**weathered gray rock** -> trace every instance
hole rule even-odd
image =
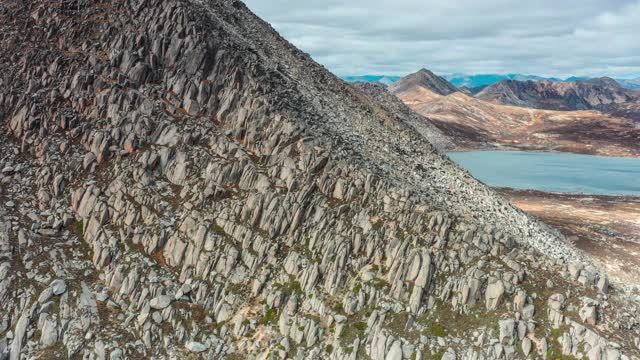
[[[50,286],[52,290],[53,295],[57,295],[55,296],[61,295],[67,291],[67,287],[65,281],[60,279],[57,279],[52,282]]]
[[[251,359],[264,357],[354,360],[363,356],[374,360],[420,358],[444,351],[443,359],[518,358],[517,345],[533,355],[534,338],[541,355],[547,351],[538,334],[548,334],[546,314],[555,326],[564,325],[561,347],[579,358],[598,345],[602,357],[632,346],[608,343],[606,328],[618,339],[636,335],[627,318],[634,306],[618,291],[597,296],[607,311],[595,327],[572,319],[576,303],[607,277],[578,255],[559,233],[516,209],[441,155],[427,140],[437,130],[381,90],[347,85],[292,47],[237,1],[177,1],[33,2],[25,6],[0,6],[0,26],[6,51],[0,51],[0,170],[0,203],[0,300],[0,351],[24,358],[37,358],[48,345],[51,357],[101,359],[204,357],[218,359],[239,355]],[[546,299],[545,276],[552,274],[552,292],[568,297]],[[450,327],[470,319],[465,333]],[[441,334],[436,325],[440,322],[450,335]],[[576,259],[585,265],[568,265]]]
[[[402,360],[403,358],[402,344],[399,340],[395,340],[392,344],[385,358],[385,360]]]
[[[52,345],[58,341],[58,331],[57,324],[55,320],[47,319],[44,324],[42,328],[40,342],[42,346],[47,347]]]
[[[43,304],[49,301],[53,296],[53,291],[52,287],[48,287],[43,290],[38,298],[38,302],[41,304]]]
[[[525,337],[522,341],[521,343],[521,347],[524,355],[527,356],[531,353],[532,347],[532,341],[528,338]]]
[[[26,311],[21,314],[16,325],[12,343],[11,344],[9,354],[9,360],[18,360],[21,358],[20,354],[22,350],[25,341],[25,337],[27,329],[29,322],[29,313]]]
[[[185,344],[186,349],[194,353],[200,353],[206,351],[207,351],[208,347],[204,344],[198,342],[192,341],[190,341]]]
[[[548,303],[548,316],[550,321],[553,325],[554,329],[560,327],[564,320],[563,309],[564,311],[565,303],[566,299],[564,295],[560,294],[554,294],[549,298]]]
[[[609,290],[609,281],[607,277],[605,276],[601,276],[597,284],[597,288],[600,293],[607,294]]]
[[[512,319],[505,320],[499,320],[499,341],[504,345],[514,345],[515,341],[517,338],[515,330],[516,330],[516,322]]]
[[[579,312],[579,315],[582,321],[590,325],[595,326],[598,321],[598,303],[592,299],[585,298],[583,301],[583,305]]]
[[[95,154],[91,152],[87,152],[85,156],[83,162],[83,167],[86,171],[97,159],[97,158]]]
[[[504,285],[500,279],[491,278],[487,287],[485,295],[485,302],[487,310],[495,310],[502,302],[505,293],[505,289]]]
[[[162,295],[155,297],[150,300],[149,304],[152,309],[161,310],[165,309],[166,308],[171,304],[172,300],[171,296],[165,295]]]

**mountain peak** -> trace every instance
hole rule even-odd
[[[435,74],[427,69],[423,68],[416,72],[411,74],[410,74],[393,84],[389,89],[393,94],[401,93],[413,89],[417,87],[421,87],[441,95],[448,95],[459,90],[445,79]]]
[[[415,73],[416,74],[425,74],[431,76],[437,76],[436,74],[431,71],[425,68],[422,68]]]

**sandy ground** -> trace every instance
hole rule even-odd
[[[624,197],[581,195],[558,194],[508,189],[496,189],[509,199],[514,205],[556,227],[566,235],[580,249],[590,254],[606,268],[612,276],[628,284],[640,285],[640,197]]]

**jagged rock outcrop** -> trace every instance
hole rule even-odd
[[[617,284],[611,284],[608,294],[597,290],[604,275],[551,228],[520,212],[445,158],[406,119],[373,102],[370,95],[339,80],[285,41],[237,0],[119,0],[9,3],[0,7],[3,48],[0,54],[0,119],[4,141],[0,143],[0,358],[83,358],[92,359],[177,358],[409,359],[429,357],[483,359],[516,358],[529,339],[529,352],[541,357],[569,353],[615,359],[638,357],[638,301]],[[561,339],[545,317],[549,295],[566,291]],[[585,297],[603,305],[595,326],[577,315]]]

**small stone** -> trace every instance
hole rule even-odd
[[[200,353],[205,351],[209,348],[206,345],[199,342],[191,341],[190,341],[185,344],[185,348],[191,352],[196,353]]]
[[[161,295],[151,299],[149,304],[151,308],[158,310],[161,310],[167,308],[171,303],[171,297],[166,295]]]
[[[38,299],[38,301],[40,304],[44,304],[45,303],[51,299],[53,295],[53,292],[51,287],[47,287],[47,288],[43,290]]]
[[[51,286],[53,293],[53,295],[57,295],[55,296],[61,295],[65,293],[67,289],[66,283],[62,280],[60,279],[56,279],[58,280],[54,280],[51,284]]]
[[[522,350],[524,355],[527,356],[529,355],[532,349],[532,341],[528,338],[524,338],[522,341]]]
[[[600,293],[605,294],[607,294],[609,289],[609,282],[606,276],[602,276],[599,280],[597,284],[597,287]]]
[[[535,306],[532,304],[528,305],[526,305],[522,311],[522,315],[523,319],[528,320],[532,319],[535,314]]]
[[[348,319],[344,316],[339,314],[335,314],[337,315],[334,315],[334,318],[337,323],[345,323],[347,320]]]
[[[585,303],[583,307],[579,310],[579,315],[582,321],[590,325],[594,326],[597,324],[598,316],[597,308],[598,304],[594,301],[590,299],[585,299]]]
[[[61,195],[64,190],[64,179],[63,175],[58,175],[54,178],[53,185],[54,195],[57,196]]]
[[[91,152],[90,152],[86,154],[83,161],[83,167],[85,170],[88,169],[91,164],[97,160],[97,157]]]

